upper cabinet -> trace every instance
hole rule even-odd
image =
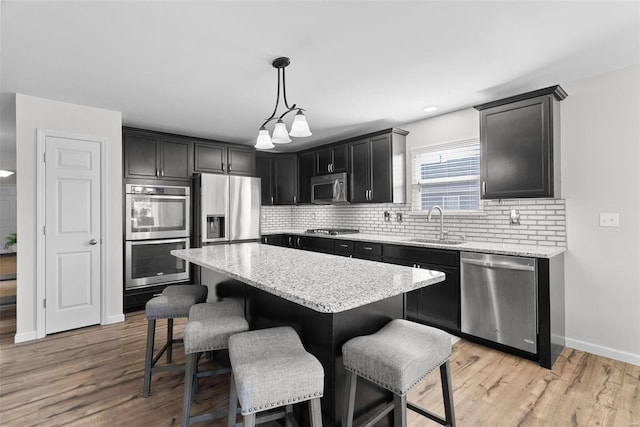
[[[480,111],[481,181],[481,194],[483,199],[522,198],[531,197],[560,197],[559,102],[568,96],[561,87],[557,85],[551,87],[473,107]]]
[[[133,130],[123,130],[124,156],[124,173],[126,178],[164,179],[171,180],[187,180],[190,176],[189,157],[190,143],[186,141],[148,132]]]
[[[311,179],[314,175],[314,168],[316,164],[316,152],[307,152],[298,154],[298,196],[297,203],[311,203]]]
[[[404,203],[406,198],[405,177],[406,139],[407,131],[394,128],[366,136],[361,139],[349,143],[350,171],[350,202],[355,203]]]
[[[254,176],[255,172],[255,150],[248,148],[203,142],[196,142],[194,145],[194,171],[204,173],[213,173]]]
[[[340,144],[316,151],[316,174],[319,175],[342,172],[349,172],[348,151],[348,144]]]
[[[256,153],[256,168],[257,176],[261,177],[262,201],[262,205],[287,205],[297,203],[298,180],[297,167],[297,163],[298,159],[296,154],[275,154],[260,152]]]
[[[126,127],[123,130],[124,178],[163,180],[189,180],[193,172],[204,173],[214,173],[255,176],[255,150],[250,147],[239,146],[213,141]]]

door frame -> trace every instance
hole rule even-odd
[[[37,182],[36,199],[36,215],[37,219],[36,230],[36,299],[34,303],[36,322],[36,338],[42,338],[46,336],[46,310],[43,303],[46,296],[45,263],[46,254],[45,247],[45,237],[44,233],[46,200],[45,199],[45,177],[46,167],[44,159],[47,137],[55,137],[96,142],[100,144],[100,220],[100,243],[101,247],[100,254],[100,318],[101,324],[107,323],[106,314],[106,303],[107,299],[105,282],[106,254],[105,248],[106,232],[105,226],[106,222],[106,150],[107,138],[64,131],[37,128],[37,157],[36,178]]]

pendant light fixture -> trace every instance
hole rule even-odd
[[[278,80],[276,104],[270,117],[264,122],[260,128],[255,148],[260,149],[269,149],[274,147],[274,144],[284,144],[292,142],[289,136],[296,137],[307,137],[312,135],[302,108],[297,107],[296,104],[289,106],[286,95],[285,73],[285,69],[290,63],[290,59],[286,57],[279,57],[272,61],[272,66],[278,70]],[[291,127],[291,132],[288,132],[286,125],[282,119],[288,114],[294,111],[297,111]],[[287,110],[276,119],[276,114],[279,107],[281,82],[284,103]],[[273,137],[270,136],[266,125],[273,120],[277,120],[273,132]]]

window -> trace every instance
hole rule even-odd
[[[412,198],[414,211],[425,211],[435,204],[447,211],[480,211],[480,148],[478,138],[466,140],[436,145],[411,150],[412,162]]]

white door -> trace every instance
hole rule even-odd
[[[101,257],[100,179],[101,149],[100,142],[45,135],[45,317],[45,330],[47,334],[100,323],[101,307],[100,261]]]

